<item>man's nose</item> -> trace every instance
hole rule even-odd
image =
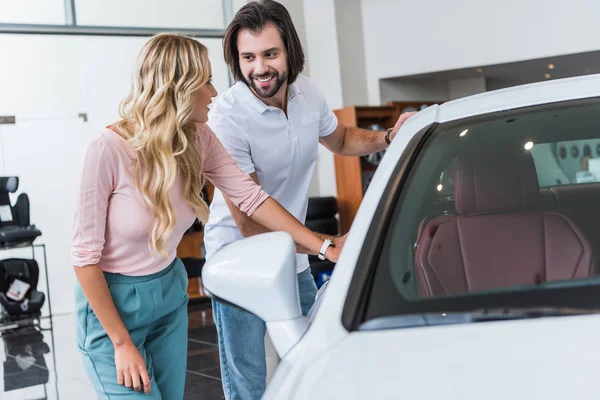
[[[268,68],[266,64],[262,58],[258,58],[256,61],[255,68],[255,74],[261,76],[259,75],[264,75],[268,70]]]

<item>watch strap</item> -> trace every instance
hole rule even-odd
[[[324,260],[326,259],[325,254],[328,248],[328,247],[332,245],[332,241],[328,239],[325,239],[320,251],[318,255],[318,257],[320,260]]]
[[[394,128],[389,128],[386,130],[385,139],[386,142],[389,146],[391,143],[391,141],[390,136],[393,129]]]

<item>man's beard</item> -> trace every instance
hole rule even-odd
[[[281,77],[278,72],[270,72],[261,76],[250,74],[249,79],[244,77],[246,84],[250,86],[259,97],[264,98],[271,98],[279,91],[282,86],[286,81],[288,77],[288,73],[285,71]],[[255,78],[264,78],[273,76],[272,80],[276,83],[270,88],[262,88],[256,83]]]

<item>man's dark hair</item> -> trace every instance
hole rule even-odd
[[[240,68],[239,57],[239,53],[237,43],[238,32],[242,29],[247,29],[255,33],[260,33],[268,23],[274,24],[278,29],[280,33],[287,52],[288,62],[288,83],[291,84],[295,81],[299,73],[303,70],[305,58],[301,43],[289,13],[283,5],[273,0],[262,0],[250,2],[243,6],[236,14],[226,31],[223,38],[224,56],[226,62],[230,68],[236,81],[243,81],[244,79]]]

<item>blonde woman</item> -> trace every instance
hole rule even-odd
[[[187,345],[187,273],[180,260],[176,258],[176,246],[195,218],[207,221],[208,207],[201,195],[205,177],[227,195],[239,209],[270,230],[288,231],[299,246],[317,255],[325,243],[318,236],[307,229],[241,171],[206,124],[211,100],[217,94],[211,83],[211,68],[206,48],[194,39],[172,34],[161,34],[150,39],[142,50],[134,73],[132,90],[120,107],[121,120],[109,127],[89,147],[84,164],[75,217],[72,256],[78,283],[76,287],[77,329],[78,345],[83,354],[86,372],[101,398],[150,398],[175,400],[183,398],[186,371]],[[327,258],[336,261],[341,248],[329,246],[325,253]]]

